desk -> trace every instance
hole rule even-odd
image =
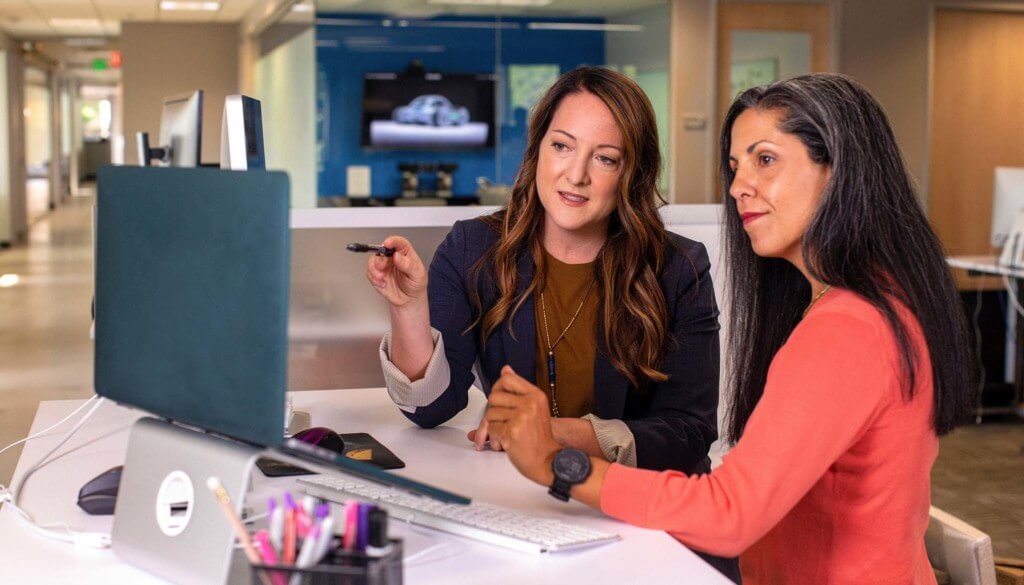
[[[1008,302],[1008,319],[1012,320],[1007,324],[1015,331],[1014,362],[1014,394],[1011,404],[1006,407],[981,407],[979,414],[1015,414],[1019,417],[1024,417],[1024,362],[1021,358],[1021,351],[1024,346],[1024,319],[1020,318],[1011,302]],[[1012,280],[1016,295],[1020,299],[1021,283],[1024,279],[1024,269],[1007,267],[998,264],[996,256],[955,256],[946,258],[950,267],[967,270],[969,275],[975,274],[1007,277]]]
[[[427,534],[393,522],[392,532],[420,551],[444,541],[445,546],[432,549],[406,567],[405,578],[408,584],[633,583],[685,582],[690,584],[729,585],[726,579],[667,534],[622,524],[576,502],[564,504],[551,498],[544,489],[519,476],[502,452],[476,452],[464,436],[475,426],[486,405],[482,393],[472,390],[469,407],[446,425],[432,430],[417,429],[396,409],[383,389],[301,392],[292,394],[295,409],[311,412],[312,424],[332,427],[341,432],[369,431],[407,463],[401,474],[457,491],[473,498],[542,515],[560,516],[574,523],[622,535],[622,542],[588,550],[544,556],[523,554],[439,533]],[[103,405],[58,454],[57,458],[34,474],[25,485],[21,505],[42,524],[65,520],[73,529],[110,532],[113,517],[90,517],[75,506],[77,490],[88,479],[125,459],[129,426],[143,413],[107,403]],[[13,583],[147,584],[164,582],[120,561],[111,550],[80,550],[24,531],[8,511],[0,511],[0,548],[3,552],[0,580]],[[65,428],[27,443],[14,474],[17,478],[64,435]],[[41,403],[31,432],[46,428],[80,405],[82,401],[49,401]],[[250,499],[262,503],[267,492],[291,489],[293,478],[265,478],[255,471]]]

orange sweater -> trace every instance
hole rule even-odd
[[[849,291],[834,289],[815,305],[772,360],[762,398],[749,420],[742,439],[711,474],[689,477],[676,471],[658,472],[612,465],[605,479],[601,496],[601,509],[607,514],[640,526],[667,531],[685,544],[716,555],[739,555],[744,584],[935,584],[935,579],[925,552],[924,536],[929,520],[931,467],[938,452],[938,440],[931,423],[933,397],[931,366],[923,336],[915,318],[905,308],[900,312],[919,356],[914,400],[905,401],[901,392],[898,345],[883,316],[864,300]]]

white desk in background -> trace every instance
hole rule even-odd
[[[633,583],[685,582],[694,585],[731,583],[699,558],[664,532],[640,529],[611,519],[577,502],[560,503],[516,472],[503,452],[475,452],[465,433],[476,426],[486,404],[481,392],[471,391],[470,406],[443,427],[427,430],[417,428],[398,411],[382,388],[374,389],[294,392],[294,408],[310,412],[313,425],[330,427],[340,432],[369,432],[407,463],[398,473],[484,501],[540,515],[553,516],[594,529],[621,534],[622,541],[586,550],[550,555],[528,555],[445,534],[415,529],[392,521],[392,535],[407,539],[406,557],[420,549],[424,553],[405,567],[406,584]],[[79,487],[97,474],[124,461],[129,427],[142,413],[106,403],[57,454],[57,458],[33,474],[24,487],[21,504],[41,524],[66,521],[75,530],[110,532],[113,516],[91,517],[75,505]],[[112,550],[81,549],[29,533],[5,510],[0,512],[0,583],[148,584],[164,582],[120,561]],[[18,478],[74,424],[70,422],[55,431],[27,443],[14,473]],[[82,401],[42,401],[32,428],[33,433],[48,427],[80,405]],[[256,470],[252,495],[257,512],[263,510],[265,495],[293,488],[294,478],[265,478]]]
[[[1024,319],[1020,318],[1011,299],[1007,301],[1007,332],[1014,331],[1014,336],[1006,335],[1008,381],[1013,383],[1014,391],[1011,404],[1005,407],[982,407],[979,414],[1013,414],[1024,418],[1024,362],[1021,358],[1020,350],[1024,347]],[[1016,295],[1018,303],[1024,303],[1021,299],[1021,283],[1024,279],[1024,268],[1003,266],[998,263],[998,256],[953,256],[947,258],[947,264],[952,267],[966,270],[969,275],[1000,276],[1008,279],[1007,285],[1013,288],[1006,293]]]

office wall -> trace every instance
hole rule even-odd
[[[0,97],[0,131],[3,135],[0,151],[2,175],[0,179],[0,245],[7,245],[23,240],[27,234],[27,215],[25,193],[25,148],[24,109],[24,60],[21,55],[19,43],[0,31],[0,53],[3,57],[0,63],[7,86],[2,88],[4,95]]]
[[[292,31],[279,30],[286,27],[272,27],[261,37],[259,51],[262,55],[256,60],[253,75],[253,96],[261,101],[267,168],[286,171],[290,176],[292,206],[298,208],[316,207],[317,199],[316,91],[315,46],[315,31],[311,26]]]
[[[918,183],[924,201],[928,202],[930,155],[930,61],[933,6],[937,3],[930,0],[857,0],[842,2],[840,18],[840,70],[858,79],[868,87],[887,111],[909,167]],[[1020,11],[1023,3],[1017,1],[961,0],[945,4],[968,9]]]
[[[676,203],[703,203],[713,201],[714,195],[712,184],[714,179],[711,170],[714,150],[717,143],[717,130],[713,122],[715,91],[715,74],[716,2],[712,0],[673,0],[671,12],[671,64],[670,117],[671,131],[670,200]]]
[[[164,96],[204,89],[202,152],[202,162],[219,162],[220,132],[224,99],[228,95],[238,93],[239,81],[238,52],[238,24],[180,24],[124,22],[121,35],[123,100],[123,122],[126,145],[126,164],[137,164],[134,133],[147,130],[153,138],[158,135],[162,103]]]
[[[931,0],[859,0],[841,3],[839,70],[857,79],[867,87],[885,108],[910,170],[919,186],[923,197],[927,200],[929,155],[928,148],[929,68]]]

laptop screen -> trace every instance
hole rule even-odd
[[[139,407],[156,415],[255,444],[272,446],[281,443],[286,381],[290,241],[288,176],[281,172],[107,166],[99,170],[96,230],[96,307],[95,388],[98,394],[123,404]]]

